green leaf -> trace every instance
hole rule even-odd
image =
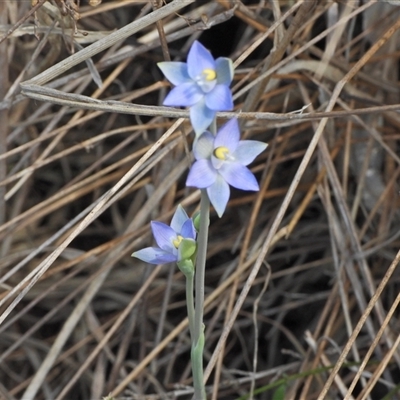
[[[285,384],[281,384],[274,393],[273,396],[272,400],[285,400],[286,385]]]
[[[196,211],[198,212],[195,212],[192,218],[193,222],[194,225],[196,230],[199,231],[200,227],[200,211]]]

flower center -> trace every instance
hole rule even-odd
[[[214,151],[214,155],[217,159],[222,160],[227,160],[229,155],[229,150],[227,147],[221,146],[219,147],[217,147]]]
[[[178,249],[179,246],[183,239],[184,238],[180,235],[177,235],[177,236],[172,242],[175,248]]]
[[[203,71],[203,75],[206,81],[212,81],[216,79],[216,71],[212,69],[204,69]]]

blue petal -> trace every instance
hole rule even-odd
[[[214,142],[214,148],[220,147],[224,147],[228,148],[229,152],[233,154],[239,144],[240,134],[238,122],[236,118],[232,118],[226,123],[218,130],[217,135]]]
[[[158,246],[162,249],[171,253],[173,253],[174,249],[172,242],[176,237],[177,233],[169,226],[161,222],[155,221],[151,221],[151,228],[156,242]]]
[[[205,69],[211,69],[215,70],[216,66],[215,61],[210,52],[198,41],[194,41],[188,54],[187,63],[189,76],[193,79],[196,79],[200,77]]]
[[[205,188],[208,187],[214,183],[217,177],[217,173],[211,164],[211,161],[203,159],[195,162],[192,166],[187,177],[186,186],[201,188]]]
[[[233,102],[231,90],[230,91],[229,87],[223,84],[217,84],[212,90],[205,95],[205,100],[207,107],[213,110],[218,111],[228,111],[233,109]]]
[[[244,140],[239,142],[238,146],[233,154],[232,154],[235,160],[243,165],[247,165],[251,163],[257,156],[267,148],[268,144],[258,141],[248,140]]]
[[[187,69],[187,64],[182,62],[159,62],[157,65],[168,80],[175,86],[191,81],[191,79],[188,74]]]
[[[179,204],[174,214],[170,224],[171,227],[175,232],[180,233],[183,225],[189,218],[186,212],[180,204]]]
[[[194,130],[197,136],[203,133],[212,123],[215,116],[216,112],[208,108],[205,104],[204,98],[190,108],[190,120]]]
[[[196,237],[196,232],[192,219],[188,219],[183,225],[181,231],[181,236],[186,239],[195,239]]]
[[[177,260],[177,256],[170,253],[164,250],[154,247],[149,247],[144,249],[143,249],[133,253],[132,256],[148,263],[155,264],[163,264],[176,261]]]
[[[225,162],[218,171],[225,181],[232,186],[238,189],[244,190],[255,191],[259,191],[259,186],[257,180],[249,169],[241,164],[236,162]]]
[[[205,159],[209,159],[212,155],[214,148],[214,141],[215,137],[210,132],[206,131],[200,137],[195,140],[193,147],[193,153],[196,159],[196,160]]]
[[[197,84],[191,81],[179,85],[172,89],[170,93],[166,97],[164,100],[163,105],[170,106],[191,106],[195,104],[201,100],[205,96]]]
[[[217,83],[219,84],[230,85],[231,81],[232,83],[234,73],[233,64],[231,59],[221,57],[216,59],[216,63]]]
[[[214,184],[207,188],[207,192],[211,203],[214,207],[219,217],[223,215],[224,212],[229,199],[230,193],[229,185],[226,183],[222,177],[218,175],[218,176]]]

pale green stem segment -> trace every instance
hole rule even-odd
[[[206,400],[203,365],[203,354],[205,338],[204,335],[204,326],[203,322],[204,306],[205,267],[206,263],[209,224],[210,204],[206,189],[201,189],[200,214],[200,225],[197,240],[197,254],[195,272],[195,306],[194,329],[194,334],[192,338],[192,354],[191,352],[194,390],[194,400]],[[216,134],[216,120],[214,120],[210,127],[211,133]]]
[[[203,353],[205,340],[204,331],[204,323],[202,326],[202,331],[198,340],[196,344],[192,344],[191,356],[192,362],[192,372],[195,392],[194,396],[194,400],[206,400],[206,396],[204,383],[203,362]]]
[[[195,306],[194,329],[194,333],[192,341],[192,365],[194,389],[195,393],[194,400],[206,400],[203,372],[204,327],[203,321],[204,305],[204,292],[205,270],[207,250],[208,232],[210,205],[208,196],[206,190],[201,190],[200,215],[200,226],[197,241],[197,256],[195,272]]]
[[[189,328],[192,341],[194,338],[194,319],[195,315],[194,306],[194,270],[190,272],[185,273],[186,281],[186,295],[187,309],[189,324]]]

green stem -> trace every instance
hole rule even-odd
[[[194,333],[192,345],[192,366],[195,396],[194,400],[206,400],[203,372],[203,362],[204,332],[203,317],[204,309],[204,293],[205,271],[207,248],[210,205],[208,196],[206,190],[201,190],[200,215],[200,226],[197,241],[197,255],[195,273],[195,306]]]
[[[206,396],[204,382],[203,361],[204,341],[205,343],[204,330],[204,324],[203,329],[198,341],[196,345],[192,344],[191,356],[192,362],[192,371],[194,386],[194,400],[205,400]]]
[[[193,293],[194,289],[194,270],[193,272],[185,274],[186,280],[186,294],[187,310],[189,323],[189,327],[191,339],[193,342],[194,338],[194,320],[195,316],[194,305],[194,297]]]
[[[197,238],[197,253],[195,271],[195,296],[194,327],[194,333],[192,337],[192,347],[191,356],[194,391],[194,400],[206,400],[206,396],[204,380],[203,360],[204,342],[205,342],[203,318],[204,310],[204,298],[205,272],[207,252],[208,234],[209,225],[210,205],[208,195],[205,189],[201,189],[200,212],[200,223],[199,232]],[[208,129],[215,135],[216,133],[216,120],[215,118]]]

